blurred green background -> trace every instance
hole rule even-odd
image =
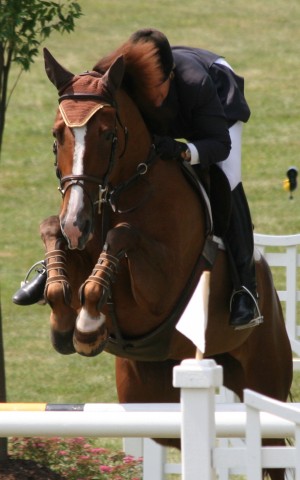
[[[298,90],[299,76],[299,32],[300,2],[296,0],[253,0],[249,3],[242,0],[187,0],[153,0],[149,2],[129,0],[86,0],[80,1],[84,15],[77,21],[74,33],[62,36],[53,34],[45,45],[66,68],[77,74],[91,68],[98,59],[122,43],[133,31],[146,26],[153,26],[165,32],[172,44],[187,44],[212,50],[225,57],[239,74],[245,77],[247,98],[252,112],[251,119],[244,129],[243,156],[243,178],[251,209],[256,232],[282,235],[300,232],[300,217],[299,212],[300,190],[291,201],[281,186],[290,165],[298,166],[300,139],[298,131],[300,99]],[[11,297],[31,264],[43,257],[43,247],[38,235],[38,226],[42,219],[59,211],[60,199],[53,164],[51,128],[57,105],[57,92],[45,75],[41,52],[29,73],[23,74],[13,94],[8,111],[0,169],[1,223],[0,250],[2,314],[3,312],[8,401],[75,402],[95,402],[116,401],[113,358],[106,354],[90,359],[75,355],[64,357],[53,351],[49,338],[49,306],[19,307],[11,303]],[[11,86],[19,72],[14,66],[10,78]]]

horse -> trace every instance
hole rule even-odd
[[[44,53],[46,74],[59,92],[59,106],[53,126],[55,162],[62,198],[59,214],[41,222],[40,230],[46,251],[47,278],[45,298],[51,308],[50,320],[51,338],[54,348],[61,354],[79,353],[84,356],[93,356],[105,351],[115,355],[117,392],[120,403],[179,402],[179,392],[172,385],[172,369],[184,359],[195,357],[196,348],[193,342],[177,330],[175,326],[208,263],[203,253],[211,236],[206,205],[194,184],[184,172],[181,162],[162,160],[156,153],[149,130],[134,99],[123,86],[126,64],[121,54],[103,74],[93,70],[77,75],[65,70],[45,48]],[[242,401],[244,388],[249,388],[279,400],[287,401],[292,379],[292,355],[280,303],[274,286],[270,269],[262,255],[255,255],[260,309],[264,319],[263,324],[255,328],[236,331],[229,326],[229,308],[232,285],[226,250],[217,248],[211,266],[205,358],[211,358],[224,368],[224,385],[235,392]],[[268,471],[273,480],[284,479],[283,469],[272,470]],[[177,441],[165,439],[164,444],[179,446]]]

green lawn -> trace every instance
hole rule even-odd
[[[244,129],[243,170],[244,182],[257,232],[276,234],[298,233],[300,229],[299,201],[300,192],[296,191],[294,200],[290,200],[281,187],[289,166],[298,164],[300,146],[299,125],[300,96],[298,92],[299,70],[299,32],[300,2],[296,0],[271,0],[246,2],[242,0],[191,0],[184,2],[177,0],[153,0],[149,2],[130,0],[86,0],[81,2],[84,15],[77,23],[75,33],[63,36],[53,35],[45,45],[64,66],[75,73],[90,69],[98,59],[125,40],[134,30],[146,26],[154,26],[167,34],[172,44],[188,44],[213,50],[224,56],[246,80],[246,95],[252,111],[251,119]],[[0,168],[1,234],[0,242],[1,292],[5,345],[8,401],[77,402],[116,401],[113,358],[105,354],[90,360],[76,355],[64,357],[54,352],[50,344],[48,327],[49,307],[34,306],[22,308],[12,304],[11,297],[29,266],[43,255],[43,248],[38,233],[38,225],[43,218],[58,211],[60,200],[53,165],[51,128],[57,104],[57,94],[44,73],[43,60],[40,54],[30,72],[22,75],[12,97],[8,113]],[[18,72],[14,69],[11,76],[11,86]]]

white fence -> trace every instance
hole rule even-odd
[[[258,480],[261,476],[261,467],[289,467],[296,471],[296,480],[300,480],[300,403],[289,407],[282,402],[274,401],[250,391],[245,391],[245,404],[234,405],[224,404],[215,409],[215,389],[222,385],[222,368],[212,360],[185,360],[174,370],[173,385],[181,390],[181,405],[127,405],[87,404],[84,411],[14,411],[14,404],[9,411],[9,403],[6,411],[0,411],[0,437],[13,436],[81,436],[108,437],[129,436],[182,438],[182,480],[216,480],[218,471],[232,466],[245,468],[249,480]],[[294,438],[297,446],[285,447],[261,447],[261,437],[270,438]],[[216,438],[235,437],[245,438],[245,442],[242,446],[227,448],[217,445]],[[158,479],[152,474],[151,480]]]
[[[254,234],[255,246],[263,253],[275,275],[277,267],[284,270],[284,287],[276,290],[282,303],[285,314],[286,326],[293,352],[297,355],[300,355],[300,327],[297,323],[297,307],[300,300],[300,292],[298,289],[298,270],[300,266],[300,256],[299,252],[300,240],[300,234],[283,236],[259,234]],[[144,480],[163,480],[168,473],[181,474],[181,464],[173,464],[167,463],[167,449],[158,445],[151,440],[138,438],[132,439],[124,439],[124,449],[131,454],[144,457]],[[222,468],[218,468],[218,476],[219,480],[228,480],[231,474],[239,474],[245,471],[245,464],[239,465],[235,462],[223,462]],[[234,448],[243,447],[243,442],[239,438],[233,439],[220,439],[220,444],[225,450],[227,459],[230,451],[234,458],[236,454]],[[233,393],[222,387],[221,394],[217,401],[226,402],[231,402],[235,401],[235,397]],[[294,370],[300,370],[300,360],[294,357]],[[234,408],[239,409],[238,403]]]
[[[285,312],[286,326],[293,352],[300,357],[300,327],[297,323],[297,307],[300,300],[299,279],[298,270],[300,266],[300,256],[299,252],[300,240],[300,234],[284,236],[277,236],[258,234],[254,234],[255,246],[263,253],[269,264],[274,274],[277,267],[283,267],[285,270],[285,288],[277,290],[280,299],[285,305]]]
[[[248,390],[244,390],[244,401],[246,406],[247,420],[246,434],[247,458],[247,476],[248,480],[255,480],[261,477],[261,467],[292,467],[295,471],[295,480],[300,480],[300,405],[289,405],[257,394]],[[278,416],[294,425],[295,430],[294,434],[295,442],[295,447],[271,448],[261,448],[261,435],[262,427],[261,412],[268,412]]]

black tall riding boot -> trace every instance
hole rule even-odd
[[[263,318],[260,313],[257,302],[256,275],[255,269],[254,254],[253,226],[247,200],[241,183],[232,191],[232,210],[229,223],[229,228],[224,238],[230,261],[234,290],[231,298],[230,307],[230,325],[237,330],[253,327],[263,322]]]

